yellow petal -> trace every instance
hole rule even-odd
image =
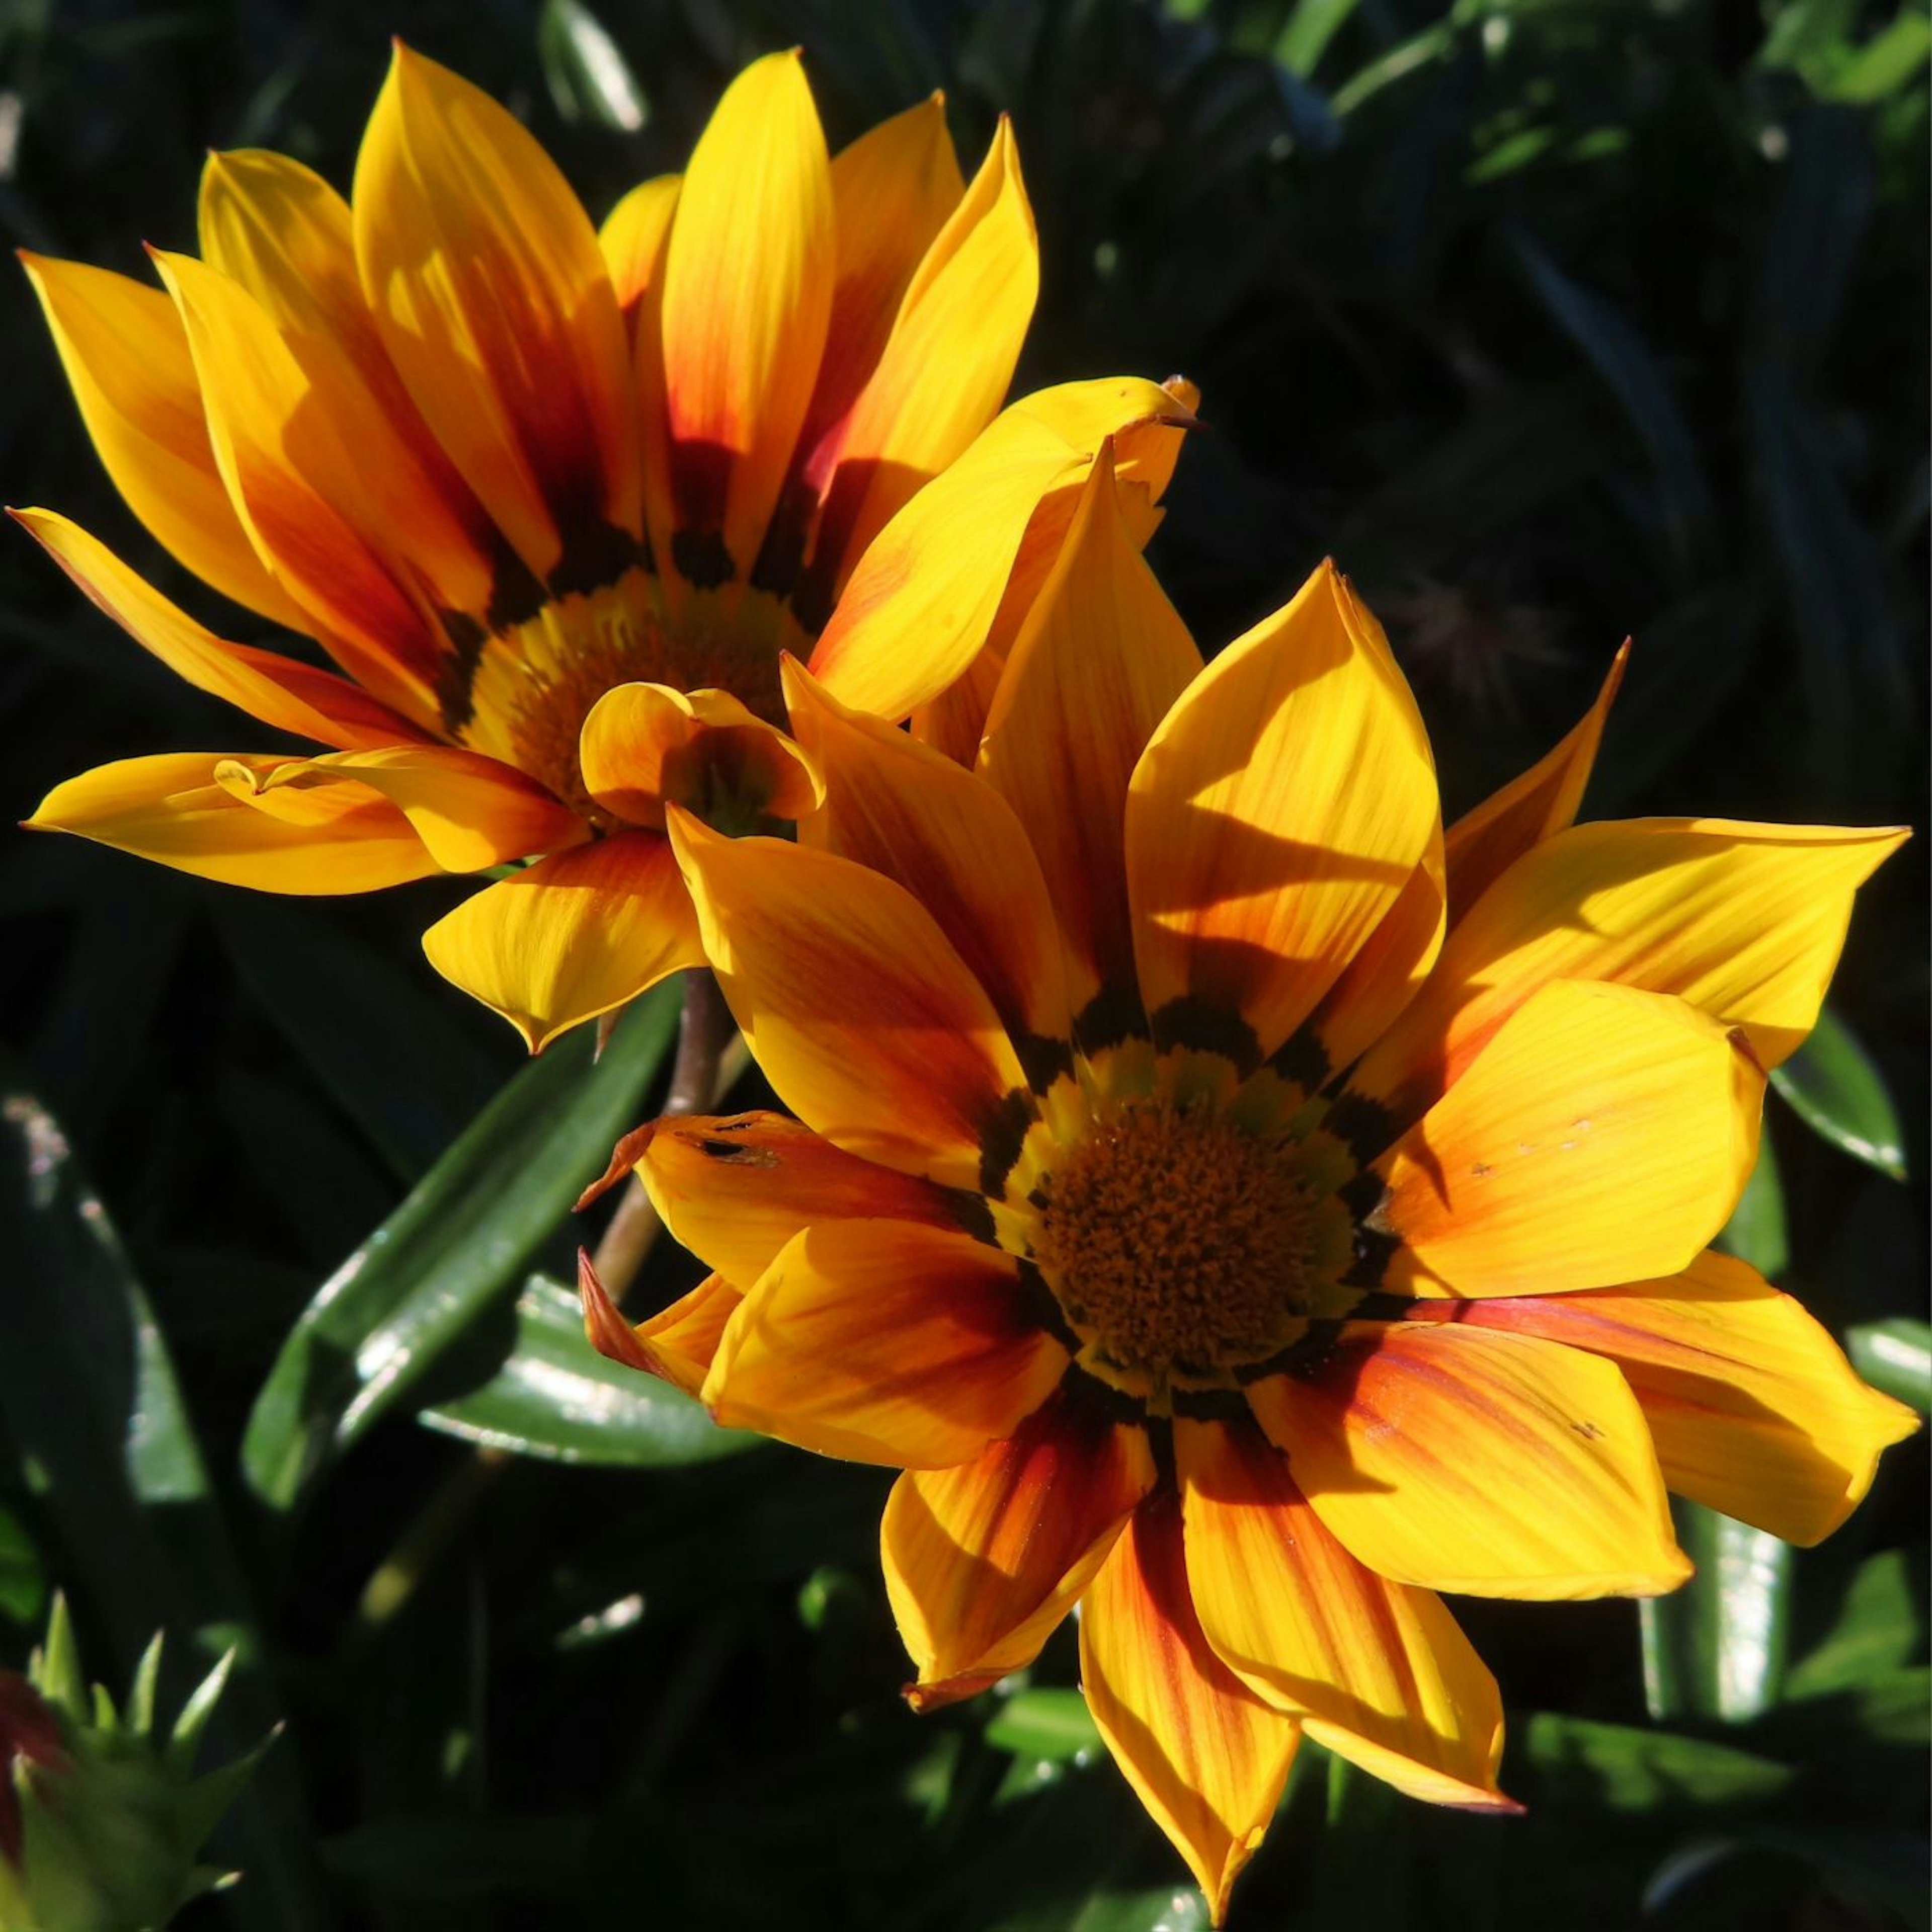
[[[590,221],[560,171],[530,134],[486,94],[436,63],[399,45],[358,154],[352,200],[356,251],[364,289],[384,343],[422,416],[524,562],[538,577],[583,590],[614,576],[613,554],[641,533],[640,464],[628,349],[616,298]]]
[[[673,972],[703,964],[694,912],[665,839],[658,834],[636,831],[561,851],[470,898],[428,930],[423,941],[430,962],[441,974],[511,1021],[536,1053],[570,1028],[621,1006]]]
[[[621,308],[627,320],[633,318],[647,292],[661,281],[665,252],[682,184],[680,176],[668,175],[646,180],[626,194],[611,211],[598,232],[598,244]]]
[[[378,794],[352,782],[315,789],[278,812],[261,811],[249,791],[275,770],[281,760],[202,752],[161,754],[120,761],[79,776],[53,788],[28,822],[32,828],[69,832],[193,874],[254,889],[299,895],[359,892],[433,875],[440,869],[402,813]],[[242,784],[224,784],[217,773],[232,767],[246,775]]]
[[[1855,890],[1908,835],[1902,831],[1759,825],[1722,820],[1652,820],[1578,825],[1534,847],[1456,922],[1426,987],[1349,1078],[1350,1091],[1381,1103],[1400,1122],[1414,1117],[1457,1077],[1503,1022],[1541,986],[1556,978],[1612,981],[1684,998],[1727,1024],[1742,1026],[1759,1060],[1768,1068],[1787,1058],[1810,1030],[1843,945]]]
[[[1627,642],[1618,652],[1594,704],[1578,724],[1538,764],[1460,818],[1446,835],[1449,900],[1458,918],[1477,902],[1484,891],[1524,852],[1574,823],[1596,758],[1610,711],[1624,674],[1630,647]]]
[[[1120,512],[1109,445],[1094,465],[1066,542],[1011,654],[992,706],[978,759],[980,772],[1010,802],[1037,851],[1065,944],[1071,997],[1077,1012],[1105,988],[1118,1000],[1133,1001],[1133,950],[1121,829],[1130,776],[1160,721],[1201,669],[1201,658],[1187,630],[1141,556]]]
[[[479,753],[442,745],[407,745],[338,753],[283,763],[264,783],[262,790],[305,787],[351,777],[389,799],[407,817],[437,864],[449,872],[472,872],[580,844],[590,836],[584,821],[524,772]]]
[[[793,1112],[848,1151],[952,1185],[976,1186],[986,1146],[1006,1144],[1018,1127],[1010,1096],[1025,1093],[1025,1075],[988,998],[928,914],[897,884],[832,854],[770,839],[722,838],[673,807],[670,832],[698,910],[706,955],[760,1066]]]
[[[1617,1364],[1643,1408],[1670,1489],[1802,1546],[1816,1544],[1844,1521],[1869,1490],[1881,1450],[1916,1432],[1919,1420],[1912,1411],[1862,1384],[1830,1335],[1791,1298],[1774,1289],[1744,1262],[1709,1252],[1676,1276],[1599,1293],[1430,1305],[1426,1316],[1544,1338],[1598,1354]]]
[[[1011,1436],[1051,1394],[1069,1366],[1066,1351],[1035,1322],[1033,1304],[1012,1258],[967,1235],[907,1223],[855,1220],[808,1228],[782,1250],[729,1322],[702,1394],[721,1424],[754,1429],[826,1455],[899,1467],[944,1468],[976,1458],[992,1442]]]
[[[1537,1600],[1661,1594],[1681,1585],[1691,1569],[1674,1542],[1664,1486],[1641,1408],[1614,1366],[1576,1349],[1464,1327],[1353,1324],[1320,1367],[1304,1377],[1273,1376],[1250,1388],[1249,1400],[1269,1436],[1288,1452],[1295,1480],[1324,1525],[1358,1560],[1389,1580],[1425,1588]]]
[[[1255,1696],[1212,1652],[1190,1600],[1178,1499],[1169,1490],[1150,1496],[1130,1522],[1082,1600],[1081,1630],[1081,1678],[1091,1713],[1114,1757],[1151,1816],[1185,1859],[1207,1898],[1214,1924],[1222,1922],[1234,1882],[1262,1841],[1280,1798],[1300,1735],[1299,1725]]]
[[[770,55],[745,70],[726,92],[689,161],[670,240],[661,323],[679,524],[670,559],[682,574],[700,586],[752,573],[810,404],[826,342],[836,264],[829,154],[797,54]]]
[[[105,269],[22,253],[21,259],[41,304],[88,433],[112,482],[141,521],[174,556],[218,591],[275,622],[301,633],[310,626],[304,609],[276,583],[261,561],[236,514],[210,446],[200,390],[183,326],[166,294]]]
[[[808,1226],[848,1219],[904,1221],[958,1230],[965,1210],[958,1197],[928,1182],[847,1154],[796,1120],[772,1113],[754,1113],[720,1118],[670,1116],[643,1130],[626,1148],[655,1207],[675,1238],[725,1279],[742,1288],[754,1284],[786,1244]]]
[[[916,1709],[928,1710],[973,1694],[1030,1663],[1091,1580],[1134,1508],[1154,1484],[1155,1468],[1144,1430],[1117,1424],[1097,1400],[1083,1400],[1066,1389],[975,1460],[947,1470],[910,1470],[896,1484],[881,1522],[882,1553],[886,1588],[902,1636],[918,1670],[918,1682],[908,1693]]]
[[[683,184],[681,176],[664,176],[641,184],[624,198],[606,221],[598,238],[626,322],[631,344],[641,459],[643,498],[647,547],[653,560],[670,557],[675,530],[669,420],[662,331],[665,272],[671,230]]]
[[[1292,1478],[1285,1457],[1252,1426],[1177,1419],[1174,1444],[1184,1498],[1186,1568],[1192,1599],[1214,1651],[1257,1695],[1298,1718],[1318,1741],[1412,1796],[1439,1804],[1514,1809],[1496,1784],[1503,1743],[1503,1714],[1497,1685],[1438,1598],[1385,1580],[1359,1564],[1331,1535]]]
[[[1184,1037],[1190,1024],[1208,1014],[1244,1019],[1262,1059],[1287,1041],[1396,904],[1440,824],[1432,761],[1419,713],[1378,626],[1331,566],[1324,563],[1289,605],[1223,651],[1176,704],[1147,747],[1133,775],[1126,812],[1127,868],[1142,991],[1158,1036]]]
[[[818,809],[824,787],[812,760],[785,734],[756,716],[730,693],[713,689],[686,692],[664,686],[637,682],[614,686],[599,698],[584,722],[580,743],[580,765],[586,788],[604,809],[632,823],[662,829],[665,804],[680,804],[711,822],[748,826],[768,818],[796,820]]]
[[[907,503],[865,552],[812,656],[809,668],[845,704],[892,721],[903,718],[938,695],[965,672],[991,636],[1030,524],[1048,500],[1064,492],[1068,518],[1105,440],[1137,427],[1192,421],[1172,395],[1152,382],[1113,378],[1048,392],[1010,406],[964,453]],[[1116,470],[1126,470],[1117,446]]]
[[[1039,280],[1037,238],[1010,125],[1003,117],[984,164],[912,277],[880,351],[827,446],[814,453],[813,466],[826,470],[826,502],[812,562],[836,596],[860,554],[916,490],[957,457],[993,417],[1006,394],[1033,310]]]
[[[1449,1093],[1373,1166],[1388,1190],[1366,1225],[1397,1244],[1382,1266],[1358,1277],[1396,1292],[1480,1297],[1590,1289],[1672,1272],[1689,1263],[1730,1216],[1755,1164],[1765,1078],[1741,1036],[1673,997],[1584,982],[1556,982],[1535,994],[1504,1027]]]
[[[716,1274],[670,1306],[634,1328],[627,1324],[604,1288],[589,1254],[579,1251],[579,1284],[587,1340],[605,1358],[654,1375],[695,1398],[702,1388],[725,1327],[743,1298],[738,1291]]]
[[[824,808],[800,826],[802,842],[861,864],[902,884],[918,897],[989,996],[1015,1042],[1065,1042],[1071,1019],[1051,898],[1027,833],[996,791],[898,729],[843,706],[802,669],[788,661],[784,686],[795,730],[826,776]]]
[[[95,604],[190,685],[236,705],[272,728],[344,748],[389,746],[419,738],[418,728],[344,678],[292,658],[217,638],[174,605],[87,532],[56,513],[30,508],[12,512]]]

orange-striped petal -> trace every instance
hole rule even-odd
[[[360,892],[433,875],[440,869],[403,814],[379,794],[352,782],[286,794],[272,811],[256,794],[283,760],[204,752],[166,754],[120,761],[86,772],[53,788],[27,824],[33,829],[66,831],[197,876],[259,890],[299,895]]]
[[[355,239],[362,281],[384,343],[421,413],[514,549],[535,574],[580,590],[614,576],[618,559],[641,532],[640,470],[628,349],[619,304],[590,220],[560,171],[529,132],[487,95],[439,64],[399,45],[358,157],[353,197]]]
[[[752,574],[810,404],[826,343],[836,262],[829,154],[797,54],[770,55],[745,70],[727,90],[690,160],[670,238],[661,325],[676,506],[671,560],[683,577],[701,587]]]
[[[1270,1437],[1288,1452],[1294,1478],[1322,1522],[1359,1562],[1388,1580],[1426,1588],[1537,1600],[1658,1594],[1678,1587],[1691,1572],[1672,1535],[1665,1489],[1641,1409],[1618,1370],[1608,1361],[1550,1342],[1462,1327],[1353,1324],[1322,1364],[1305,1376],[1276,1376],[1252,1385],[1248,1399]]]
[[[1245,1021],[1262,1058],[1288,1040],[1394,907],[1434,838],[1440,821],[1432,762],[1419,712],[1378,627],[1331,565],[1324,564],[1288,605],[1222,652],[1174,706],[1149,743],[1133,775],[1126,812],[1127,868],[1142,989],[1157,1034],[1182,1038],[1197,1015],[1229,1016]]]
[[[824,796],[823,784],[811,759],[783,733],[754,714],[732,694],[715,689],[686,692],[665,686],[634,682],[613,687],[599,698],[584,722],[580,743],[580,766],[585,786],[599,806],[631,823],[662,829],[666,804],[680,804],[712,824],[747,830],[769,819],[797,820],[816,810]]]
[[[1618,652],[1596,699],[1582,720],[1541,760],[1458,820],[1445,836],[1449,902],[1458,918],[1526,851],[1574,824],[1598,752],[1607,718],[1624,675],[1630,648],[1628,641]]]
[[[1550,980],[1610,980],[1684,998],[1726,1024],[1743,1027],[1760,1060],[1772,1067],[1790,1056],[1810,1029],[1843,944],[1855,890],[1908,835],[1903,831],[1768,826],[1720,820],[1652,820],[1577,825],[1534,846],[1456,922],[1426,987],[1349,1078],[1350,1091],[1381,1103],[1399,1122],[1413,1118],[1456,1078],[1513,1011]]]
[[[510,1021],[536,1053],[572,1027],[619,1008],[672,973],[703,964],[693,910],[668,843],[661,835],[640,831],[619,834],[553,855],[470,898],[424,933],[424,949],[436,970]]]
[[[579,1252],[579,1284],[587,1340],[606,1358],[650,1372],[695,1398],[708,1374],[725,1326],[742,1299],[740,1292],[716,1274],[658,1314],[634,1327],[627,1323],[604,1287],[589,1254]]]
[[[668,175],[646,180],[626,194],[611,211],[598,231],[598,243],[621,309],[628,322],[633,320],[647,293],[661,284],[665,254],[682,184],[681,176]]]
[[[1503,1712],[1496,1684],[1438,1598],[1388,1580],[1360,1564],[1330,1533],[1292,1478],[1286,1458],[1251,1425],[1178,1420],[1174,1453],[1183,1493],[1187,1573],[1192,1600],[1214,1651],[1256,1694],[1300,1720],[1317,1741],[1416,1798],[1454,1805],[1513,1809],[1496,1784],[1503,1742]]]
[[[1037,1324],[1031,1298],[1011,1257],[967,1235],[898,1222],[848,1221],[810,1227],[786,1245],[730,1319],[702,1394],[721,1424],[753,1429],[826,1455],[898,1467],[944,1468],[976,1458],[990,1443],[1012,1436],[1054,1390],[1070,1364],[1065,1349]]]
[[[885,1584],[900,1632],[919,1672],[908,1694],[916,1709],[929,1710],[976,1694],[1031,1661],[1087,1586],[1135,1507],[1152,1486],[1156,1472],[1144,1430],[1115,1422],[1101,1404],[1070,1385],[975,1460],[950,1469],[908,1471],[895,1485],[881,1526]]]
[[[930,915],[898,884],[833,854],[766,838],[724,838],[673,807],[670,831],[698,913],[706,953],[760,1066],[793,1112],[847,1150],[952,1185],[976,1186],[985,1148],[1019,1131],[1010,1096],[1025,1092],[1025,1075],[989,999]]]
[[[1134,766],[1161,720],[1201,669],[1201,658],[1187,630],[1144,561],[1121,514],[1110,445],[1094,464],[1060,558],[1034,604],[1005,669],[988,716],[978,760],[979,771],[1011,803],[1037,851],[1065,944],[1072,998],[1077,1011],[1106,988],[1117,999],[1133,1000],[1133,947],[1123,842],[1123,817]]]
[[[29,508],[10,514],[36,538],[95,604],[190,686],[236,705],[269,728],[344,748],[392,746],[420,738],[417,728],[345,679],[291,658],[217,638],[161,595],[89,534],[56,512]]]
[[[1136,427],[1190,422],[1192,418],[1168,392],[1150,382],[1112,379],[1046,392],[1010,406],[961,457],[910,500],[867,549],[811,657],[810,668],[843,703],[890,721],[904,718],[938,695],[964,673],[991,637],[1029,526],[1047,500],[1066,492],[1067,516],[1105,440]]]
[[[1563,981],[1545,987],[1513,1016],[1448,1094],[1373,1166],[1387,1189],[1366,1224],[1396,1244],[1373,1276],[1374,1286],[1424,1295],[1490,1296],[1587,1290],[1671,1273],[1688,1264],[1730,1216],[1755,1165],[1765,1076],[1738,1036],[1682,1000],[1612,985]]]
[[[1187,1863],[1207,1898],[1213,1924],[1222,1922],[1234,1882],[1261,1844],[1279,1803],[1300,1736],[1300,1726],[1256,1696],[1212,1652],[1190,1599],[1178,1497],[1169,1489],[1148,1498],[1118,1540],[1082,1603],[1081,1674],[1090,1710],[1113,1756],[1150,1814]]]
[[[242,527],[211,448],[194,365],[180,319],[166,293],[107,270],[23,253],[20,257],[39,298],[90,436],[114,484],[145,526],[173,556],[218,591],[274,622],[300,632],[310,628],[304,610],[272,578]]]
[[[824,808],[800,826],[802,842],[857,862],[897,881],[918,897],[991,999],[1017,1046],[1066,1041],[1070,1016],[1052,901],[1028,834],[996,791],[896,728],[844,706],[798,665],[786,662],[785,689],[794,730],[825,776]]]
[[[1600,1293],[1430,1304],[1418,1316],[1540,1337],[1606,1357],[1620,1368],[1642,1408],[1670,1489],[1798,1545],[1813,1545],[1838,1527],[1869,1490],[1881,1450],[1915,1433],[1920,1424],[1912,1412],[1862,1383],[1829,1334],[1790,1296],[1780,1293],[1744,1263],[1712,1251],[1676,1276]]]
[[[661,319],[670,235],[682,188],[682,176],[664,176],[642,184],[628,194],[608,219],[598,238],[622,307],[630,341],[641,460],[644,512],[647,550],[653,562],[670,558],[676,529],[668,399]]]
[[[928,1182],[846,1154],[801,1124],[775,1113],[758,1112],[724,1118],[668,1116],[642,1130],[624,1148],[666,1226],[682,1244],[741,1290],[754,1285],[786,1244],[809,1225],[846,1220],[893,1220],[958,1230],[964,1211],[960,1198]]]

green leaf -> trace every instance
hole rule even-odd
[[[1848,1354],[1860,1375],[1873,1386],[1916,1408],[1921,1414],[1932,1414],[1932,1323],[1902,1316],[1860,1324],[1850,1330],[1846,1338]]]
[[[48,1588],[45,1568],[38,1549],[26,1525],[12,1511],[0,1506],[0,1616],[16,1624],[37,1624],[44,1612]]]
[[[671,1386],[598,1355],[586,1338],[578,1296],[553,1280],[533,1276],[517,1302],[517,1336],[512,1352],[488,1382],[470,1393],[420,1412],[419,1420],[444,1432],[542,1460],[596,1466],[648,1467],[706,1462],[762,1445],[761,1436],[717,1426],[700,1404]]]
[[[1737,1748],[1668,1732],[1643,1730],[1545,1713],[1531,1718],[1520,1750],[1540,1778],[1616,1812],[1646,1812],[1666,1809],[1686,1814],[1701,1808],[1757,1802],[1790,1789],[1797,1775],[1790,1766]]]
[[[1295,0],[1294,6],[1274,47],[1274,58],[1298,77],[1306,79],[1312,74],[1331,40],[1354,12],[1360,0]]]
[[[1907,7],[1850,59],[1822,90],[1831,99],[1848,104],[1868,105],[1885,99],[1913,82],[1932,58],[1932,19]]]
[[[1791,1669],[1786,1682],[1786,1696],[1793,1700],[1840,1693],[1904,1667],[1920,1655],[1926,1637],[1926,1617],[1917,1582],[1924,1573],[1924,1552],[1894,1549],[1869,1558],[1858,1568],[1847,1587],[1835,1623],[1817,1646]]]
[[[1896,1180],[1906,1179],[1903,1130],[1895,1108],[1876,1067],[1850,1028],[1828,1007],[1822,1011],[1813,1033],[1792,1058],[1771,1073],[1772,1084],[1797,1114],[1820,1136],[1842,1150]]]
[[[1748,1263],[1773,1281],[1782,1276],[1790,1266],[1790,1252],[1784,1186],[1773,1142],[1768,1132],[1761,1135],[1758,1160],[1744,1192],[1726,1225],[1717,1238],[1715,1244],[1724,1251]]]
[[[254,1492],[278,1511],[292,1509],[321,1472],[402,1399],[481,1318],[498,1310],[635,1117],[674,1034],[680,993],[674,984],[636,1002],[593,1066],[592,1028],[579,1028],[517,1075],[388,1219],[326,1282],[291,1332],[257,1397],[242,1444],[243,1472]]]
[[[649,119],[649,104],[626,58],[608,30],[581,0],[546,0],[537,28],[537,49],[544,77],[559,112],[568,121],[586,120],[626,133],[637,133]]]
[[[1651,1716],[1660,1722],[1691,1718],[1732,1724],[1750,1723],[1778,1702],[1787,1649],[1792,1576],[1791,1547],[1773,1536],[1693,1503],[1673,1502],[1672,1511],[1680,1542],[1697,1568],[1691,1582],[1668,1596],[1643,1600],[1640,1606],[1646,1701]]]
[[[1016,1692],[1005,1700],[986,1728],[986,1741],[997,1749],[1046,1762],[1085,1761],[1105,1748],[1083,1696],[1077,1689],[1029,1688]]]

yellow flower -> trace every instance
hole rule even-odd
[[[712,1278],[634,1331],[585,1272],[586,1321],[600,1348],[700,1394],[718,1419],[826,1454],[902,1468],[882,1526],[885,1580],[928,1708],[1027,1665],[1077,1601],[1084,1691],[1113,1755],[1220,1913],[1269,1822],[1302,1733],[1421,1798],[1502,1809],[1498,1692],[1436,1592],[1544,1599],[1667,1592],[1690,1574],[1666,1508],[1670,1490],[1804,1544],[1840,1522],[1912,1416],[1860,1383],[1823,1329],[1744,1264],[1707,1251],[1754,1166],[1764,1077],[1813,1024],[1860,883],[1904,835],[1682,819],[1573,825],[1610,695],[1547,760],[1444,835],[1424,728],[1378,626],[1332,567],[1206,668],[1121,521],[1102,463],[1004,669],[971,772],[791,674],[792,717],[827,791],[796,844],[723,838],[677,813],[670,830],[724,991],[772,1087],[797,1115],[663,1120],[619,1150]]]
[[[762,58],[728,89],[682,176],[646,182],[598,231],[536,141],[497,104],[436,64],[400,47],[362,145],[352,206],[300,163],[261,152],[212,156],[200,196],[201,257],[156,254],[165,292],[83,264],[26,257],[92,439],[120,492],[155,537],[204,582],[276,626],[315,638],[346,676],[212,635],[64,518],[38,509],[19,516],[92,598],[178,674],[323,754],[174,753],[116,762],[57,786],[32,820],[227,883],[296,893],[351,892],[542,856],[442,920],[425,940],[437,968],[518,1024],[533,1048],[700,957],[690,904],[662,831],[668,801],[734,830],[793,818],[817,802],[817,776],[782,731],[781,652],[807,657],[850,702],[894,718],[933,705],[988,646],[996,662],[1042,578],[1103,436],[1132,448],[1135,514],[1150,532],[1192,392],[1126,380],[1071,385],[1019,401],[997,419],[1037,291],[1036,240],[1010,131],[1003,123],[971,184],[962,180],[937,96],[830,157],[796,57]],[[937,555],[913,578],[908,552]]]

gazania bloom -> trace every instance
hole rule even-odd
[[[266,152],[213,156],[201,192],[201,258],[156,253],[164,292],[89,266],[26,257],[91,435],[118,489],[155,538],[206,584],[272,626],[314,639],[344,673],[214,636],[64,518],[36,509],[20,517],[93,599],[175,670],[322,754],[172,753],[117,762],[60,784],[32,820],[226,882],[296,893],[350,892],[540,859],[466,902],[427,936],[434,964],[520,1026],[533,1047],[700,958],[692,910],[662,831],[668,801],[734,832],[793,819],[817,802],[816,775],[782,731],[781,652],[808,656],[853,703],[898,718],[934,704],[988,646],[997,659],[1042,578],[1102,437],[1122,436],[1144,527],[1175,458],[1181,393],[1131,380],[1075,385],[1024,399],[997,420],[1037,290],[1036,239],[1010,133],[1003,124],[972,183],[962,182],[936,97],[830,157],[796,57],[761,59],[729,88],[682,176],[646,182],[598,232],[536,140],[495,103],[437,64],[400,47],[362,146],[351,206],[301,164]]]
[[[1765,1071],[1804,1039],[1841,946],[1854,890],[1901,834],[1679,819],[1573,825],[1604,706],[1540,766],[1444,836],[1424,728],[1378,626],[1331,567],[1206,668],[1122,524],[1102,468],[1004,670],[972,771],[790,675],[792,716],[827,794],[796,842],[725,838],[677,812],[670,830],[724,991],[770,1082],[797,1116],[665,1120],[621,1148],[679,1236],[716,1272],[687,1299],[632,1330],[585,1274],[590,1332],[604,1351],[699,1392],[718,1419],[826,1454],[903,1468],[883,1520],[884,1570],[923,1708],[964,1696],[1027,1664],[1076,1603],[1084,1693],[1114,1758],[1198,1878],[1216,1915],[1268,1825],[1303,1732],[1409,1793],[1443,1804],[1503,1809],[1498,1691],[1437,1592],[1552,1599],[1667,1592],[1690,1574],[1666,1505],[1671,1490],[1804,1544],[1835,1526],[1914,1418],[1858,1382],[1826,1333],[1746,1265],[1707,1250],[1754,1166]]]

